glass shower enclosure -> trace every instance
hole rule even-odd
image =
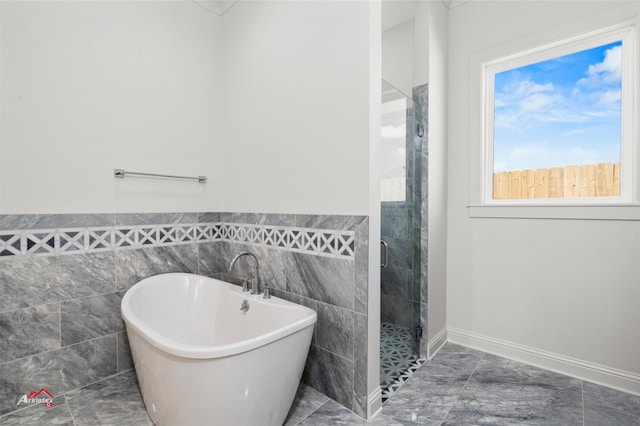
[[[384,395],[390,385],[420,357],[420,338],[422,334],[420,319],[421,275],[421,238],[422,148],[425,131],[425,109],[407,95],[383,80],[382,86],[381,173],[381,364],[381,387]]]

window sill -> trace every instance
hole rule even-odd
[[[468,205],[469,218],[502,218],[525,219],[551,219],[574,220],[611,220],[640,221],[640,205],[636,204],[602,205],[604,204],[594,205],[501,205]]]

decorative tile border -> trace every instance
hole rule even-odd
[[[206,242],[225,241],[242,243],[322,256],[353,259],[355,251],[355,232],[346,230],[331,230],[310,228],[217,222],[211,223],[175,224],[100,227],[29,230],[14,230],[0,231],[0,259],[15,256],[39,256],[86,253]]]
[[[382,393],[382,402],[385,403],[393,394],[397,392],[404,383],[426,362],[426,358],[418,358],[386,389]]]

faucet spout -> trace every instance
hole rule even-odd
[[[232,260],[229,267],[228,272],[231,273],[234,266],[238,259],[244,256],[248,256],[252,257],[255,261],[256,272],[255,279],[251,281],[252,285],[251,286],[251,294],[256,295],[261,293],[260,287],[261,281],[259,267],[259,262],[257,257],[252,253],[248,251],[244,251],[237,254]]]

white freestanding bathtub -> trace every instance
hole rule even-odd
[[[241,291],[240,287],[222,281],[193,274],[173,273],[159,275],[145,279],[136,284],[124,295],[121,306],[136,370],[146,408],[153,422],[159,426],[191,426],[282,425],[290,408],[303,371],[317,317],[316,311],[275,297],[267,299]]]

